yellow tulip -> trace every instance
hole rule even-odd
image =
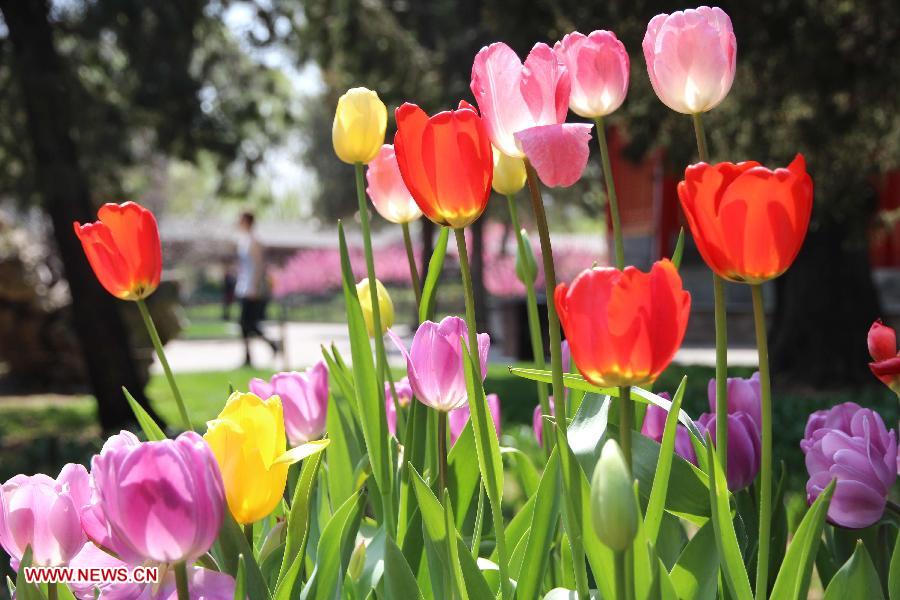
[[[511,195],[516,193],[524,187],[526,180],[526,172],[523,159],[519,158],[511,157],[493,147],[493,161],[494,167],[493,174],[492,187],[498,194],[505,195]]]
[[[392,301],[386,289],[380,281],[376,279],[376,287],[380,313],[380,319],[382,328],[381,335],[384,335],[394,322],[394,309]],[[368,278],[364,278],[356,286],[358,296],[361,306],[367,330],[369,336],[374,338],[374,318],[372,310],[371,295],[370,284]]]
[[[269,515],[279,503],[284,494],[289,466],[294,461],[286,451],[286,437],[281,400],[277,395],[264,401],[254,394],[234,392],[217,418],[209,422],[204,437],[214,453],[222,474],[228,506],[236,521],[242,525],[255,522]]]
[[[374,91],[360,87],[350,89],[339,99],[333,124],[332,136],[335,153],[343,161],[351,164],[360,163],[367,164],[377,156],[384,142],[387,120],[387,108]]]

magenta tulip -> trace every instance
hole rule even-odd
[[[569,73],[550,47],[541,43],[535,45],[523,63],[510,47],[502,43],[495,43],[481,49],[474,60],[470,85],[493,145],[500,151],[508,156],[528,159],[543,182],[551,186],[570,186],[579,179],[587,163],[591,124],[566,124],[571,85]]]
[[[304,372],[283,372],[275,374],[269,383],[256,377],[249,382],[250,391],[264,400],[277,395],[282,402],[286,434],[290,445],[295,448],[309,441],[321,438],[325,432],[329,393],[328,372],[325,361],[320,361]]]
[[[742,411],[727,414],[727,433],[728,439],[726,476],[729,490],[734,491],[740,490],[750,486],[756,478],[761,466],[761,434],[759,425],[750,414]],[[708,432],[714,444],[716,443],[716,413],[705,413],[699,417],[696,423],[702,434]]]
[[[0,544],[11,557],[11,563],[16,569],[28,545],[32,550],[32,564],[42,566],[65,566],[81,549],[87,540],[80,525],[80,509],[90,499],[90,486],[88,471],[82,465],[66,464],[55,480],[46,475],[40,474],[31,476],[15,475],[0,487]]]
[[[393,145],[384,144],[375,159],[370,162],[366,173],[367,185],[367,192],[377,212],[388,221],[399,224],[409,223],[421,217],[422,213],[403,180],[400,172]]]
[[[571,81],[571,92],[568,105],[574,113],[586,118],[594,118],[607,116],[619,108],[623,102],[627,92],[629,80],[629,57],[622,43],[613,32],[598,30],[586,36],[576,31],[568,34],[554,46],[554,51],[567,68]]]
[[[728,413],[744,412],[750,415],[757,427],[761,429],[761,392],[759,374],[758,370],[749,378],[736,377],[727,379],[727,398]],[[716,390],[715,379],[710,379],[708,385],[708,399],[711,412],[716,412]]]
[[[130,565],[147,561],[170,563],[194,560],[206,553],[216,539],[225,511],[224,485],[217,462],[205,440],[194,432],[185,432],[173,440],[139,443],[127,435],[114,436],[99,454],[93,457],[91,474],[95,488],[96,502],[82,515],[82,524],[92,540],[114,551]]]
[[[385,383],[385,407],[389,432],[396,437],[396,428],[397,416],[395,403],[391,395],[390,383]],[[413,398],[413,392],[408,377],[404,377],[399,381],[394,383],[394,390],[397,395],[397,401],[401,407],[407,407]]]
[[[448,412],[466,404],[468,396],[466,385],[461,339],[468,339],[467,327],[465,321],[458,317],[450,316],[437,323],[428,320],[421,324],[415,334],[408,352],[396,336],[391,337],[406,359],[409,382],[416,398],[424,404],[439,411]],[[483,382],[487,372],[487,360],[490,343],[489,335],[481,332],[477,337],[479,358]]]
[[[879,415],[852,402],[847,402],[826,410],[818,411],[810,415],[801,447],[806,456],[806,466],[810,477],[807,484],[807,500],[811,504],[833,479],[838,481],[828,510],[828,518],[832,523],[849,528],[863,528],[874,524],[882,517],[889,492],[897,477],[897,438],[893,429],[888,430]]]
[[[641,429],[641,434],[661,444],[663,438],[668,411],[661,407],[651,403],[647,408]],[[675,448],[676,454],[692,464],[697,465],[696,455],[687,428],[679,422],[676,427]],[[668,392],[661,392],[660,396],[666,399],[670,399]]]
[[[659,15],[650,20],[643,42],[643,50],[651,83],[655,92],[662,102],[675,111],[686,114],[699,114],[710,110],[719,104],[729,92],[734,79],[736,64],[736,40],[730,19],[724,11],[717,7],[705,7]]]
[[[470,418],[470,410],[468,404],[464,405],[450,412],[448,416],[451,444],[454,444],[462,432]],[[488,394],[486,398],[489,409],[494,425],[495,432],[499,438],[501,427],[501,423],[500,402],[497,394]]]

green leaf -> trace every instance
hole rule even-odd
[[[445,257],[449,238],[450,228],[442,226],[433,252],[428,264],[427,275],[423,286],[422,297],[419,308],[419,323],[433,319],[435,314],[435,296]]]
[[[325,346],[321,346],[322,355],[328,368],[329,377],[336,385],[338,390],[343,398],[348,402],[345,403],[355,409],[355,403],[356,393],[352,378],[352,374],[345,366],[340,364],[331,354]],[[335,356],[338,349],[334,348]]]
[[[322,458],[322,453],[314,455],[302,465],[300,476],[292,497],[291,508],[288,516],[285,546],[279,577],[279,587],[285,584],[287,591],[292,589],[300,569],[309,532],[310,512],[310,505],[313,487],[316,483],[318,471]],[[297,561],[297,568],[293,572],[293,579],[288,575]]]
[[[535,506],[521,568],[517,574],[513,570],[513,575],[517,580],[517,595],[522,598],[533,598],[538,597],[550,557],[548,550],[552,544],[558,520],[560,495],[558,486],[559,480],[559,459],[558,450],[554,448],[541,478],[536,497]]]
[[[457,533],[454,524],[453,512],[448,493],[446,489],[442,491],[443,497],[443,512],[446,534],[449,562],[458,593],[463,600],[468,600],[467,586],[462,572],[462,568],[460,562],[460,550],[457,544]],[[461,554],[468,554],[464,547]]]
[[[669,482],[675,449],[675,444],[677,425],[677,415],[680,410],[687,380],[685,375],[676,391],[672,403],[672,408],[667,415],[664,432],[649,500],[644,523],[648,539],[652,544],[656,544],[665,508]]]
[[[730,591],[737,600],[752,600],[753,596],[748,575],[743,560],[735,531],[730,508],[726,477],[715,455],[711,439],[708,435],[706,440],[707,452],[707,458],[713,469],[713,475],[710,479],[709,493],[712,517],[718,551],[723,572]]]
[[[685,238],[684,228],[683,225],[680,229],[679,234],[674,251],[673,252],[671,260],[676,269],[679,269],[682,260]]]
[[[322,531],[317,548],[315,566],[302,591],[301,599],[310,600],[332,599],[339,595],[354,539],[358,530],[367,495],[365,489],[361,489],[337,509]]]
[[[457,528],[461,528],[478,489],[480,474],[477,469],[472,468],[478,461],[473,427],[470,420],[466,425],[448,454],[448,480],[447,485],[451,495],[451,499],[455,512],[455,524]]]
[[[385,538],[384,570],[383,580],[385,593],[380,597],[387,598],[395,598],[407,600],[424,600],[413,573],[404,555],[389,536]]]
[[[683,550],[670,574],[670,578],[679,598],[689,598],[695,600],[712,600],[716,597],[718,580],[719,560],[713,522],[709,521],[699,529]]]
[[[526,498],[534,495],[537,491],[540,480],[540,476],[529,455],[517,448],[500,446],[501,456],[514,459],[513,462],[514,466],[512,470],[517,474],[522,485]]]
[[[246,583],[246,565],[242,554],[238,558],[238,566],[235,578],[235,588],[233,598],[235,600],[246,600],[247,596]]]
[[[291,465],[299,462],[326,449],[332,441],[329,439],[321,439],[304,443],[285,452],[276,459],[272,464],[287,464]]]
[[[122,390],[142,430],[149,441],[158,441],[165,440],[166,436],[162,430],[145,409],[138,403],[127,389],[123,387]]]
[[[565,373],[564,378],[564,386],[569,389],[593,393],[603,396],[618,397],[619,389],[614,387],[608,388],[603,388],[590,383],[579,374]],[[654,404],[663,408],[667,411],[671,411],[671,402],[647,390],[636,387],[631,387],[631,400],[645,404]],[[513,374],[525,379],[546,383],[552,383],[552,371],[512,367],[508,370]],[[685,411],[681,410],[678,413],[678,419],[696,439],[702,440],[702,435],[694,422]]]
[[[454,584],[448,551],[446,525],[442,507],[430,488],[420,475],[412,464],[407,464],[410,474],[409,478],[417,499],[419,511],[421,515],[422,527],[425,534],[425,545],[426,557],[432,586],[431,591],[437,600],[449,599],[453,596],[451,588]]]
[[[888,581],[889,595],[890,600],[900,600],[900,534],[898,534],[894,547],[890,564]]]
[[[774,600],[801,600],[807,597],[812,571],[826,518],[829,504],[835,488],[835,482],[833,482],[822,492],[807,512],[800,524],[788,548],[780,567],[770,598]]]
[[[22,556],[16,578],[15,590],[17,600],[47,600],[45,595],[39,586],[33,583],[27,582],[25,576],[25,568],[32,566],[32,550],[29,544]]]
[[[250,600],[267,600],[269,595],[264,576],[240,525],[236,522],[230,512],[226,511],[216,544],[216,556],[223,571],[235,577],[239,566],[239,557],[243,556],[245,563],[245,569],[247,596]]]
[[[354,469],[362,457],[362,451],[359,447],[354,426],[348,420],[344,413],[338,409],[338,402],[332,393],[329,398],[326,419],[326,430],[333,443],[325,458],[327,469],[327,481],[330,501],[334,505],[340,505],[355,492]],[[352,404],[352,399],[345,404]]]
[[[506,540],[509,547],[514,548],[519,544],[522,539],[526,537],[531,523],[536,502],[536,495],[529,498],[513,517],[507,526],[505,531],[506,535]],[[497,560],[497,552],[495,548],[491,555],[491,560]]]
[[[392,489],[392,466],[389,454],[387,425],[384,402],[384,391],[377,376],[371,347],[356,289],[343,227],[340,223],[338,227],[343,281],[343,288],[351,349],[358,413],[374,477],[381,491]]]
[[[862,541],[858,541],[855,550],[850,558],[838,571],[832,579],[827,588],[823,600],[845,600],[850,599],[885,600],[878,574]]]

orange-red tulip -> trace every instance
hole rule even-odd
[[[723,278],[739,282],[758,283],[777,277],[786,271],[797,256],[806,233],[812,208],[813,184],[807,173],[803,156],[798,154],[788,167],[771,170],[751,161],[734,164],[726,162],[711,165],[700,163],[687,167],[684,180],[678,184],[678,194],[690,228],[700,253],[711,269]]]
[[[81,242],[88,260],[99,281],[108,292],[122,300],[139,300],[145,298],[155,291],[160,281],[162,265],[160,239],[156,219],[150,211],[133,202],[126,202],[120,205],[107,203],[98,210],[98,221],[84,224],[74,223],[74,231]]]
[[[571,285],[559,284],[555,292],[555,303],[575,364],[585,379],[599,386],[619,386],[642,385],[653,382],[672,360],[684,337],[690,310],[690,294],[683,289],[680,276],[672,263],[665,259],[655,263],[647,274],[632,266],[621,271],[612,267],[588,269],[577,276]]]
[[[431,117],[415,104],[405,103],[396,110],[397,131],[394,142],[394,148],[401,175],[409,191],[425,216],[439,225],[461,228],[477,220],[485,209],[491,190],[493,167],[492,146],[483,122],[476,109],[462,101],[458,110],[441,112]]]

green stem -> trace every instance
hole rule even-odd
[[[723,471],[727,473],[728,442],[728,404],[727,381],[727,321],[725,292],[723,279],[714,273],[713,277],[716,360],[715,381],[716,394],[715,398],[716,416],[716,454]]]
[[[177,595],[178,600],[189,600],[190,597],[189,592],[186,563],[184,562],[179,562],[174,565],[176,583]]]
[[[772,470],[773,450],[772,427],[772,407],[766,323],[761,284],[751,284],[755,328],[758,350],[761,396],[762,432],[761,430],[762,447],[760,477],[760,495],[759,534],[758,538],[759,550],[757,565],[756,599],[767,598],[772,502]]]
[[[598,143],[600,148],[603,175],[607,190],[607,196],[610,208],[615,250],[615,264],[617,269],[622,270],[625,265],[623,237],[616,193],[606,136],[604,122],[602,116],[595,119]]]
[[[627,585],[626,582],[627,578],[626,573],[626,569],[625,552],[619,551],[614,553],[615,575],[616,600],[627,600],[627,594],[626,589]]]
[[[412,286],[414,291],[416,304],[416,316],[418,319],[418,310],[421,303],[421,298],[422,292],[419,274],[415,257],[408,223],[402,223],[402,228],[404,240],[409,266]]]
[[[560,449],[560,458],[563,480],[569,493],[564,494],[564,520],[571,545],[577,592],[580,598],[589,598],[589,592],[583,543],[581,511],[576,509],[571,494],[580,494],[581,484],[578,471],[580,467],[574,463],[568,444],[567,433],[567,410],[563,374],[560,324],[554,301],[554,295],[556,280],[549,229],[537,175],[534,169],[526,158],[525,163],[528,183],[531,194],[532,205],[539,235],[544,272],[551,360],[552,386],[555,406],[557,443]]]
[[[632,432],[634,425],[634,409],[633,402],[631,398],[631,386],[620,386],[619,391],[620,422],[619,426],[620,446],[630,471],[632,467]]]
[[[365,191],[364,165],[356,162],[355,169],[358,203],[366,264],[373,318],[373,328],[376,333],[375,338],[376,370],[380,392],[384,390],[384,375],[387,367],[386,354],[384,344],[380,306],[378,301],[375,269],[371,238],[368,208]],[[393,485],[390,479],[391,468],[388,472],[388,482],[379,482],[379,489],[381,493],[383,502],[387,533],[393,538],[396,534],[396,530],[393,498]],[[379,409],[383,422],[387,422],[383,403],[379,402]]]
[[[164,351],[162,343],[149,310],[144,300],[139,298],[136,303],[155,350],[158,358],[163,368],[167,380],[176,402],[184,427],[188,430],[194,430],[186,408],[183,399]]]
[[[727,323],[726,300],[724,288],[724,280],[713,272],[715,338],[716,348],[716,369],[715,374],[716,402],[716,454],[723,471],[727,473],[728,439],[727,417],[728,413],[727,380]],[[701,113],[692,115],[699,158],[703,162],[709,162],[707,141]]]
[[[479,477],[478,492],[478,500],[476,508],[476,513],[472,539],[471,551],[473,558],[477,560],[479,555],[483,526],[484,504],[484,498],[485,494],[484,489],[483,482]]]
[[[478,348],[473,286],[465,237],[463,228],[458,228],[454,230],[457,244],[462,282],[464,287],[465,309],[468,334],[468,344],[470,352],[474,358],[472,362],[476,378],[476,383],[482,381],[481,367],[478,358]],[[494,524],[501,585],[501,594],[504,599],[508,597],[509,593],[508,560],[505,536],[505,526],[499,498],[495,498],[496,494],[490,493],[489,498]],[[478,419],[485,423],[490,418],[477,403],[473,402],[469,405],[473,414],[477,411],[482,413]]]
[[[534,284],[534,280],[526,276],[524,282],[526,289],[526,304],[530,338],[534,360],[535,368],[539,370],[545,370],[544,348],[537,302]],[[528,241],[523,234],[520,224],[517,207],[514,195],[507,195],[507,200],[511,222],[516,234],[518,258],[521,263],[525,263],[525,245]],[[551,416],[548,386],[540,381],[537,385],[538,398],[541,409],[542,416]],[[543,435],[543,442],[544,449],[548,457],[553,447],[553,436]]]
[[[58,600],[58,586],[57,582],[47,582],[47,596],[48,600]]]
[[[439,473],[439,482],[438,495],[443,495],[445,489],[447,489],[447,435],[448,413],[443,411],[438,411],[438,425],[437,430]]]
[[[253,523],[246,523],[243,527],[243,532],[249,546],[252,551],[253,548],[254,541],[253,534]]]

